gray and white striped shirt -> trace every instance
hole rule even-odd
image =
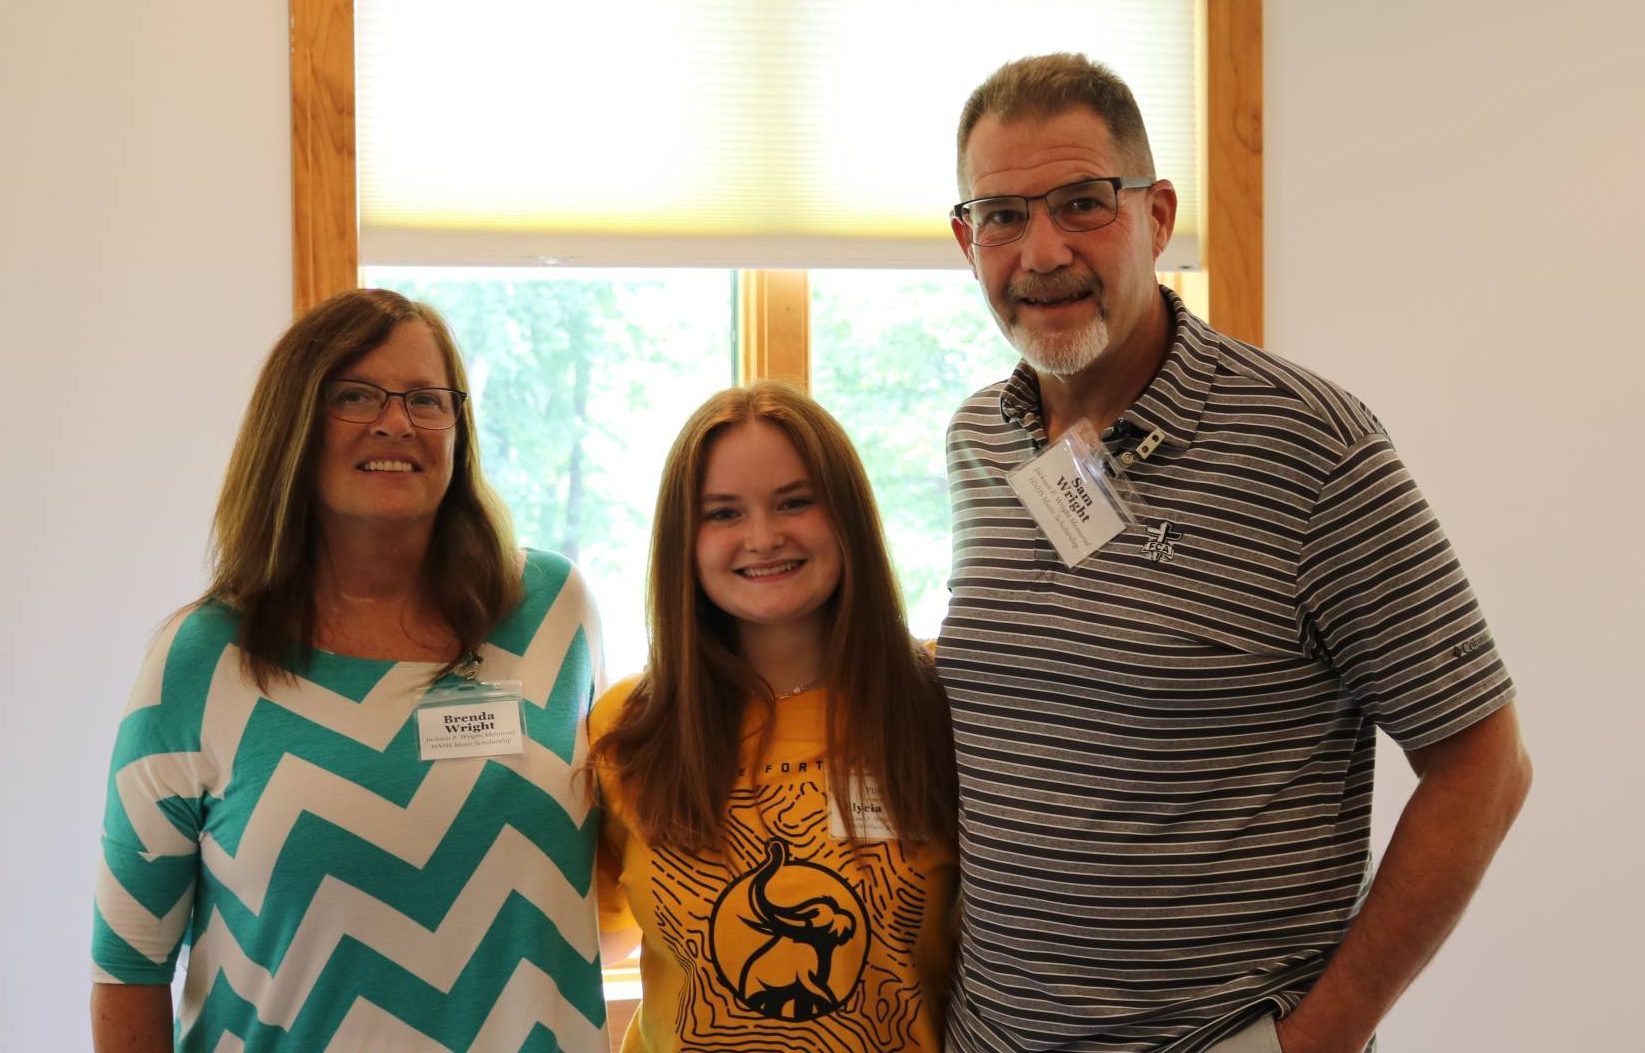
[[[1149,514],[1070,570],[1011,491],[1006,476],[1044,447],[1037,382],[1028,367],[970,397],[950,423],[947,448],[955,550],[950,602],[937,661],[952,701],[961,788],[962,943],[949,1043],[956,1052],[1201,1050],[1262,1010],[1294,1006],[1317,975],[1353,915],[1368,872],[1374,733],[1379,726],[1406,750],[1440,741],[1509,702],[1513,689],[1471,590],[1443,533],[1376,418],[1350,394],[1305,370],[1213,331],[1164,289],[1176,332],[1162,369],[1123,418],[1131,442],[1159,428],[1164,442],[1127,471]]]

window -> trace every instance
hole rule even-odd
[[[681,46],[724,29],[741,39],[764,11],[842,14],[845,30],[831,34],[787,25],[789,46],[810,36],[869,40],[871,52],[820,81],[816,63],[757,63],[733,94],[763,93],[825,100],[820,112],[846,128],[848,140],[870,138],[877,148],[919,135],[941,134],[941,149],[916,154],[945,168],[939,200],[949,203],[947,130],[964,91],[998,60],[1031,51],[1080,46],[1081,39],[1115,40],[1104,28],[1077,32],[1075,17],[1102,19],[1108,9],[1089,3],[1052,5],[1045,14],[1012,7],[1010,17],[987,22],[1000,8],[955,6],[938,21],[922,5],[864,4],[849,0],[812,5],[736,3],[716,21],[704,4],[664,6],[692,12],[693,32],[681,37]],[[1194,49],[1202,112],[1203,161],[1169,173],[1180,181],[1204,167],[1202,256],[1213,324],[1243,339],[1261,341],[1261,0],[1118,4],[1153,22],[1165,7],[1195,10]],[[778,239],[759,236],[769,214],[743,208],[739,183],[710,186],[743,226],[714,237],[682,238],[656,224],[632,226],[588,253],[543,251],[541,238],[501,223],[463,225],[449,217],[414,236],[409,222],[368,223],[384,241],[367,256],[379,263],[458,263],[599,262],[792,266],[952,265],[939,214],[920,209],[930,225],[919,238],[903,237],[894,224],[840,252],[834,225],[812,221]],[[360,234],[356,165],[355,0],[292,0],[294,298],[299,311],[358,281]],[[523,45],[527,70],[561,65],[569,52],[595,56],[595,75],[540,105],[501,137],[555,138],[565,113],[607,113],[608,86],[638,82],[664,102],[674,87],[661,69],[643,65],[628,36],[610,48],[591,47],[567,5],[530,5],[556,18]],[[428,85],[458,87],[445,51],[466,42],[490,55],[516,43],[506,32],[478,33],[496,3],[456,6],[426,2],[394,6],[402,18],[445,17],[442,46],[416,73]],[[809,167],[792,156],[812,136],[784,132],[781,123],[767,124],[751,149],[725,151],[748,183],[768,183],[774,171]],[[846,178],[826,163],[808,166],[828,174],[821,185],[848,189],[847,211],[869,212],[893,196],[880,188],[899,169],[883,152],[871,154],[867,177]],[[429,135],[430,123],[414,121],[400,139],[417,159],[481,168],[454,142]],[[610,172],[609,159],[567,135],[571,148],[555,166],[589,174]],[[915,120],[905,103],[915,89],[941,98],[941,120]],[[639,122],[604,121],[642,139],[667,132],[667,116]],[[645,174],[660,182],[689,181],[690,172],[647,165]],[[790,212],[805,215],[806,193],[790,191]],[[1042,43],[1012,37],[1022,25],[1037,27]],[[1088,47],[1130,76],[1136,75],[1103,47]],[[961,59],[973,45],[993,49],[967,63]],[[957,86],[931,92],[930,83],[952,76]],[[967,15],[989,31],[966,34]],[[467,113],[488,112],[493,95]],[[569,251],[587,247],[569,232]],[[608,10],[632,13],[633,4],[614,4]],[[546,165],[526,168],[528,181]],[[615,250],[620,258],[591,258]]]
[[[653,507],[663,456],[687,414],[709,394],[735,383],[734,275],[708,270],[597,270],[368,267],[367,281],[435,305],[446,318],[464,352],[486,476],[510,508],[520,543],[567,554],[587,576],[601,609],[607,667],[616,676],[640,670],[645,661],[644,609],[645,565]]]
[[[440,19],[434,45],[387,44],[380,51],[420,58],[403,80],[356,81],[355,22],[383,24],[365,0],[293,0],[294,300],[299,311],[358,281],[363,258],[372,277],[438,303],[451,317],[478,376],[488,472],[510,500],[523,538],[576,553],[600,589],[608,630],[637,619],[640,567],[658,457],[605,420],[583,416],[587,448],[520,432],[520,419],[575,410],[496,379],[546,356],[563,370],[562,349],[514,321],[498,336],[494,313],[463,305],[508,296],[504,316],[568,290],[622,308],[593,329],[601,349],[598,385],[617,413],[644,413],[664,442],[699,396],[734,380],[776,374],[805,383],[851,430],[874,478],[917,633],[933,634],[944,596],[947,502],[941,491],[941,426],[962,396],[1007,372],[1012,361],[949,238],[942,212],[953,200],[951,127],[966,92],[999,62],[1022,54],[1079,48],[1113,65],[1137,88],[1159,156],[1167,126],[1185,127],[1197,161],[1159,163],[1201,218],[1184,226],[1166,280],[1224,332],[1259,343],[1262,337],[1261,0],[1048,0],[1043,9],[964,2],[946,7],[862,0],[793,4],[748,0],[596,5],[529,4],[524,29],[504,22],[500,0],[453,5],[426,0],[391,5],[395,20]],[[1188,34],[1172,50],[1163,84],[1192,83],[1198,118],[1160,118],[1142,75],[1103,44],[1140,40],[1116,18],[1144,28],[1187,14]],[[357,175],[375,176],[377,161],[355,157],[383,144],[440,184],[493,175],[508,177],[483,189],[457,185],[457,209],[439,206],[417,219],[406,197],[359,200]],[[600,472],[604,492],[618,476],[645,480],[594,505],[573,503],[570,477],[550,477],[550,463]],[[562,70],[571,80],[511,120],[496,121],[495,105]],[[720,127],[691,126],[690,83],[703,70],[730,74],[703,96]],[[381,95],[414,103],[399,130],[355,119]],[[590,531],[568,535],[584,514],[614,525],[628,552]],[[545,189],[548,176],[564,170],[585,198]],[[644,20],[650,29],[599,45],[600,27],[624,29]],[[713,272],[573,270],[608,267],[725,267]],[[730,166],[711,171],[689,147],[699,145]],[[637,667],[614,642],[613,672]],[[639,391],[649,383],[672,386],[666,401]],[[482,58],[465,73],[453,59],[459,51]],[[937,118],[914,113],[920,99],[935,99]],[[497,143],[514,150],[502,160],[483,159]],[[796,277],[749,268],[808,268]],[[464,210],[503,203],[488,219]],[[1081,19],[1107,19],[1101,30],[1080,30]],[[675,192],[707,191],[694,206]],[[472,86],[479,102],[453,102]],[[373,57],[363,32],[359,63]]]

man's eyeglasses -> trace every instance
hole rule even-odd
[[[455,425],[466,392],[444,387],[425,387],[402,392],[388,390],[368,382],[352,380],[332,380],[325,383],[323,389],[323,403],[328,412],[337,419],[354,423],[374,423],[381,417],[390,399],[394,397],[401,398],[409,419],[415,426],[428,430],[447,430]]]
[[[955,206],[950,214],[963,223],[972,244],[984,247],[1004,245],[1022,238],[1028,227],[1031,203],[1044,199],[1050,217],[1059,228],[1067,232],[1088,232],[1109,225],[1118,217],[1119,190],[1151,188],[1155,181],[1120,177],[1102,177],[1064,185],[1035,196],[1003,195],[971,199]]]

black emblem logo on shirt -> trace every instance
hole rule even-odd
[[[1181,530],[1169,521],[1162,521],[1156,526],[1148,529],[1146,533],[1149,540],[1143,545],[1143,550],[1153,562],[1173,562],[1175,554],[1174,542],[1182,537]]]
[[[1458,658],[1465,658],[1489,644],[1489,635],[1482,634],[1453,647],[1453,655]]]
[[[717,973],[741,1004],[767,1018],[800,1021],[811,1020],[833,1013],[847,1001],[861,977],[868,944],[867,913],[857,893],[833,871],[810,862],[793,859],[790,844],[775,837],[766,843],[766,860],[728,885],[713,907],[710,918],[711,952]]]

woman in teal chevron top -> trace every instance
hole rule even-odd
[[[261,372],[234,449],[215,518],[213,581],[203,597],[168,620],[149,652],[119,728],[111,770],[95,905],[92,1025],[98,1050],[605,1051],[606,1041],[592,897],[593,833],[587,801],[570,777],[584,750],[583,720],[600,673],[595,611],[577,571],[557,554],[515,551],[506,513],[482,478],[462,361],[439,315],[390,291],[349,291],[313,309],[281,338]],[[175,1013],[169,988],[180,959],[187,963]]]

